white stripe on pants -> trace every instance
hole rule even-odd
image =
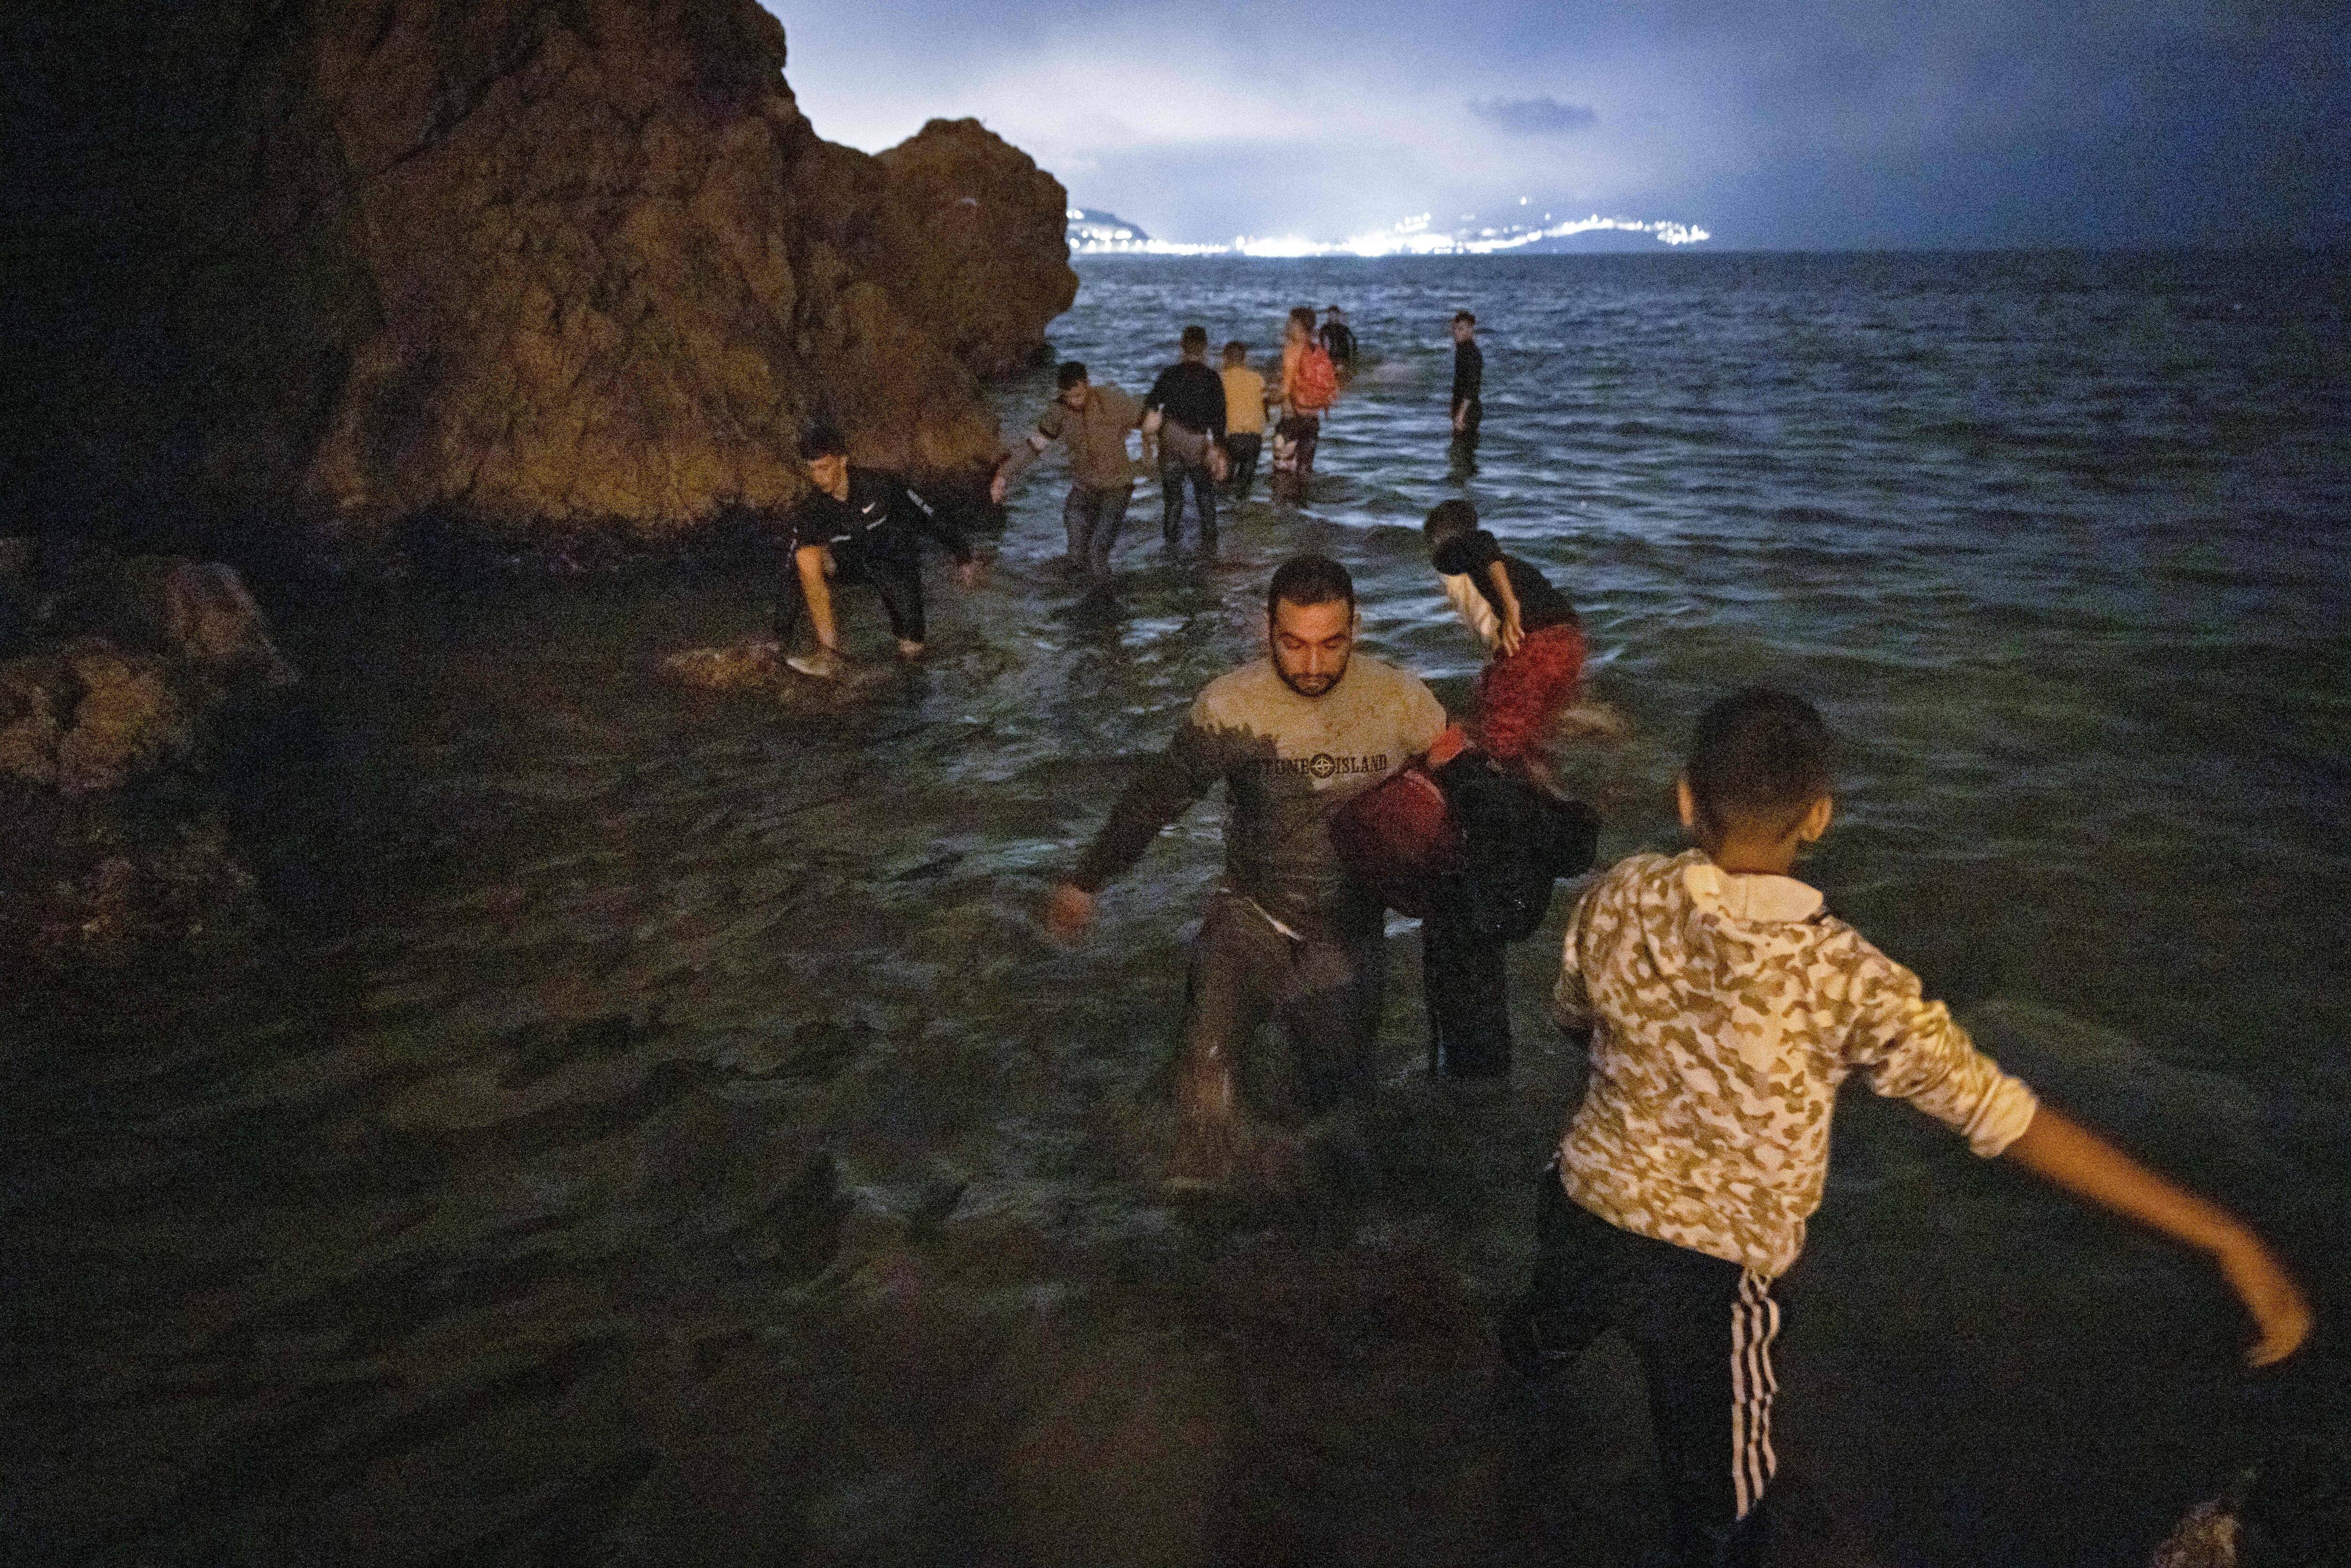
[[[1750,1269],[1742,1270],[1739,1296],[1732,1308],[1732,1357],[1731,1454],[1738,1517],[1743,1519],[1761,1501],[1777,1466],[1770,1435],[1770,1410],[1776,1385],[1769,1349],[1780,1328],[1780,1310],[1770,1295],[1770,1278]]]

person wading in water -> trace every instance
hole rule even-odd
[[[1268,656],[1217,679],[1202,691],[1167,747],[1123,793],[1070,877],[1050,891],[1043,916],[1055,934],[1071,937],[1089,924],[1100,889],[1135,862],[1165,828],[1220,779],[1227,787],[1226,868],[1194,943],[1178,1046],[1178,1140],[1166,1178],[1176,1187],[1216,1187],[1229,1179],[1244,1150],[1237,1070],[1262,1022],[1279,1020],[1297,1068],[1259,1109],[1290,1122],[1369,1096],[1384,980],[1384,927],[1383,901],[1344,869],[1326,831],[1330,812],[1423,753],[1447,725],[1443,707],[1417,677],[1353,650],[1359,625],[1351,578],[1336,561],[1309,554],[1286,561],[1272,577],[1267,602]]]
[[[1188,479],[1193,493],[1203,549],[1213,549],[1217,542],[1216,485],[1222,476],[1228,424],[1224,380],[1206,363],[1207,334],[1204,327],[1193,325],[1184,328],[1179,341],[1181,359],[1160,373],[1143,402],[1145,412],[1142,428],[1146,439],[1156,439],[1164,507],[1164,538],[1170,547],[1179,543],[1185,485]]]
[[[1126,433],[1138,427],[1144,414],[1140,403],[1113,384],[1092,385],[1084,363],[1071,360],[1059,367],[1057,396],[1042,413],[1034,431],[1000,463],[990,485],[991,500],[1001,506],[1012,481],[1058,438],[1065,441],[1070,454],[1071,483],[1063,508],[1069,558],[1100,587],[1110,581],[1110,557],[1134,492],[1134,466],[1126,444]]]
[[[832,589],[834,581],[872,586],[881,599],[902,659],[911,662],[924,653],[926,635],[920,552],[920,537],[929,535],[954,554],[965,588],[977,584],[983,565],[963,531],[946,519],[935,506],[893,476],[851,465],[843,438],[831,426],[818,426],[801,439],[803,461],[812,489],[792,514],[788,528],[787,559],[775,617],[777,643],[789,646],[805,608],[819,646],[813,653],[789,655],[785,663],[799,674],[823,679],[838,678],[843,670]]]

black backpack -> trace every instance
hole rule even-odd
[[[1579,876],[1595,862],[1600,825],[1599,813],[1583,801],[1560,800],[1515,773],[1494,767],[1474,748],[1432,770],[1464,840],[1462,883],[1471,930],[1483,940],[1508,942],[1520,940],[1535,933],[1545,916],[1556,880]]]

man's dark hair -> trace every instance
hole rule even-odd
[[[1242,340],[1235,340],[1225,344],[1222,350],[1223,359],[1229,362],[1245,361],[1249,346]]]
[[[1279,602],[1287,601],[1301,608],[1343,599],[1352,616],[1355,607],[1355,594],[1352,578],[1343,566],[1332,559],[1318,554],[1306,554],[1291,558],[1277,569],[1269,586],[1267,602],[1268,622],[1273,621]]]
[[[1316,313],[1312,308],[1301,306],[1293,308],[1290,311],[1290,319],[1301,324],[1311,334],[1316,326]]]
[[[799,443],[801,458],[806,463],[834,456],[847,457],[848,450],[845,440],[840,431],[829,423],[810,425],[802,434]]]
[[[1184,327],[1179,340],[1181,349],[1186,352],[1205,352],[1208,339],[1207,333],[1204,326],[1195,324]]]
[[[1453,498],[1441,502],[1429,512],[1424,525],[1425,538],[1432,549],[1477,528],[1479,521],[1474,507],[1465,499]]]
[[[1458,310],[1453,318],[1454,321],[1458,323],[1466,323],[1474,327],[1477,319],[1473,313],[1465,308]]]
[[[1738,825],[1753,824],[1784,833],[1811,805],[1831,790],[1834,738],[1820,713],[1809,703],[1788,693],[1750,686],[1716,702],[1699,716],[1685,769],[1702,836],[1718,839]]]
[[[1089,379],[1088,367],[1081,361],[1071,360],[1061,362],[1057,376],[1057,391],[1065,392],[1073,386]]]

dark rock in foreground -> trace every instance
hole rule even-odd
[[[77,530],[91,507],[134,537],[156,495],[197,504],[234,540],[257,518],[365,546],[426,515],[516,541],[595,529],[665,539],[732,508],[773,509],[797,497],[796,434],[813,416],[841,423],[862,458],[935,478],[976,476],[995,457],[998,434],[976,379],[1022,364],[1073,296],[1060,184],[975,122],[937,122],[879,159],[819,140],[783,80],[784,30],[755,0],[390,0],[377,6],[225,0],[168,7],[152,3],[16,16],[0,33],[9,85],[45,112],[12,152],[0,225],[27,266],[1,311],[27,356],[12,375],[17,424],[44,455],[15,492],[26,522]]]
[[[42,574],[21,540],[0,540],[0,597],[14,633],[13,656],[0,658],[0,957],[120,956],[157,938],[196,934],[249,891],[252,879],[232,852],[217,818],[202,801],[176,800],[154,810],[152,799],[202,767],[222,722],[237,709],[297,678],[272,642],[261,612],[235,570],[216,563],[155,558],[88,559]]]

